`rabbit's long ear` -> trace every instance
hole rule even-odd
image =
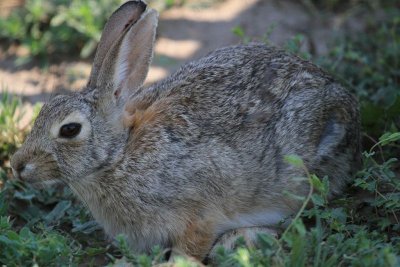
[[[100,70],[103,64],[107,54],[115,43],[119,41],[121,38],[134,23],[137,22],[146,9],[146,4],[141,1],[129,1],[124,4],[113,13],[107,22],[103,30],[101,38],[98,46],[96,52],[89,80],[87,86],[88,88],[92,88],[96,87]]]
[[[99,90],[99,105],[107,114],[115,113],[114,108],[120,109],[130,94],[140,87],[143,83],[147,75],[152,57],[158,18],[158,13],[154,10],[148,10],[140,16],[138,20],[130,25],[122,34],[111,46],[106,54],[96,78],[95,86],[90,86]]]
[[[153,50],[155,41],[156,29],[158,21],[158,13],[154,10],[148,10],[129,30],[120,42],[118,53],[116,58],[110,59],[115,61],[114,65],[113,78],[114,91],[113,93],[114,97],[120,96],[122,99],[126,99],[131,93],[143,84],[147,75],[153,54]]]

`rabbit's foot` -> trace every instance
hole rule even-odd
[[[200,261],[204,259],[212,247],[215,239],[215,236],[208,226],[212,225],[212,222],[205,220],[198,220],[189,222],[186,228],[183,232],[181,236],[177,239],[172,249],[172,255],[178,255],[180,254],[189,256],[195,258]]]
[[[271,235],[275,237],[277,236],[277,230],[273,228],[265,227],[248,227],[246,228],[241,228],[235,229],[225,233],[217,239],[211,250],[208,255],[208,259],[211,261],[216,258],[217,252],[219,247],[223,247],[227,252],[233,251],[237,246],[237,242],[239,238],[243,238],[244,242],[247,247],[257,247],[258,243],[258,234],[267,234]]]

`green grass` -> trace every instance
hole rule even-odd
[[[60,0],[27,0],[23,6],[15,10],[7,18],[0,18],[0,38],[8,44],[19,44],[26,48],[29,53],[28,60],[32,57],[45,57],[50,54],[54,57],[60,57],[60,55],[65,55],[78,54],[82,57],[88,57],[93,53],[100,38],[101,32],[104,24],[113,11],[124,1],[120,0],[74,0],[70,1]]]
[[[365,32],[338,40],[327,56],[317,58],[300,50],[302,35],[296,36],[287,43],[286,49],[317,62],[348,86],[360,98],[362,118],[364,151],[363,156],[363,166],[343,197],[329,202],[325,199],[330,185],[325,177],[316,177],[311,174],[307,177],[312,189],[309,195],[303,198],[304,207],[293,219],[289,227],[276,238],[265,235],[259,236],[260,248],[246,248],[242,239],[237,240],[237,249],[232,253],[219,249],[216,265],[225,266],[400,266],[400,165],[398,161],[400,150],[400,11],[393,7],[386,10],[385,21],[379,24],[371,23]],[[28,129],[20,129],[18,125],[20,100],[4,93],[0,103],[0,153],[1,157],[0,176],[0,263],[9,266],[37,265],[41,266],[118,265],[130,262],[137,266],[149,266],[163,261],[164,251],[156,247],[150,255],[135,255],[130,252],[124,238],[120,236],[113,241],[108,241],[85,207],[75,199],[67,188],[34,189],[20,181],[12,179],[8,161],[9,157],[21,143]],[[199,264],[189,259],[181,258],[176,261],[176,266],[195,266]],[[294,156],[288,156],[287,161],[300,168],[304,168],[302,160]],[[238,27],[233,32],[245,39],[245,33]],[[313,208],[305,208],[307,203],[313,203]],[[341,1],[330,1],[337,4]]]
[[[87,58],[93,54],[100,38],[103,27],[113,10],[126,1],[120,0],[73,0],[69,1],[63,0],[26,0],[22,6],[12,11],[10,15],[6,17],[0,17],[0,41],[8,46],[17,44],[23,47],[28,51],[28,55],[17,59],[17,64],[23,64],[34,58],[48,59],[49,54],[53,58],[65,58],[66,56],[77,55],[83,58]],[[185,5],[187,1],[183,0],[149,0],[149,4],[161,11],[172,7]],[[216,1],[204,0],[199,1],[194,1],[188,6],[199,7],[210,7]]]
[[[15,149],[17,144],[22,143],[24,136],[24,131],[20,131],[17,124],[21,119],[23,114],[16,109],[21,106],[21,102],[19,99],[11,97],[10,95],[3,90],[6,93],[3,93],[1,98],[0,105],[1,114],[0,115],[0,158],[3,160],[7,158]]]

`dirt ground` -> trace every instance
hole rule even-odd
[[[350,31],[357,31],[362,29],[367,15],[355,10],[335,14],[314,11],[294,0],[225,0],[212,5],[207,8],[194,7],[190,5],[168,9],[161,14],[158,29],[154,60],[146,82],[148,84],[163,78],[175,70],[185,62],[198,58],[219,47],[239,43],[241,39],[232,33],[232,28],[240,26],[248,36],[252,38],[265,36],[270,31],[269,39],[272,44],[279,46],[296,34],[300,33],[306,36],[303,49],[316,54],[325,54],[328,46],[339,34]],[[77,90],[84,86],[90,71],[90,64],[91,60],[69,59],[59,63],[50,64],[47,68],[41,68],[33,63],[20,67],[14,63],[16,56],[25,52],[17,48],[12,48],[7,51],[0,51],[0,86],[10,92],[22,96],[28,108],[33,103],[46,101],[55,94]]]

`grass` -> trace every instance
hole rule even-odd
[[[304,208],[295,216],[287,229],[277,238],[266,235],[259,236],[260,248],[246,248],[244,240],[238,239],[234,253],[219,249],[216,265],[227,266],[400,266],[400,165],[398,161],[400,149],[400,11],[393,4],[386,12],[385,21],[379,24],[371,23],[365,32],[339,40],[326,56],[316,58],[300,50],[302,39],[300,34],[288,42],[286,49],[315,61],[341,80],[358,96],[361,106],[364,150],[363,157],[363,167],[356,176],[347,193],[341,198],[328,202],[326,198],[329,187],[328,179],[309,174],[307,178],[311,186],[310,194],[303,198]],[[135,255],[130,252],[123,236],[119,236],[113,241],[109,241],[84,207],[75,199],[67,188],[34,189],[20,181],[12,179],[8,161],[9,157],[21,143],[28,129],[20,129],[18,109],[21,105],[20,100],[4,93],[0,103],[0,159],[0,263],[9,266],[36,265],[40,266],[121,265],[129,262],[136,266],[150,266],[164,261],[164,251],[155,247],[150,255]],[[200,264],[186,258],[180,258],[176,261],[175,266],[196,266]],[[304,168],[302,160],[290,155],[286,160],[299,168]],[[238,27],[233,31],[245,38],[245,33]],[[341,1],[329,1],[335,5]],[[310,209],[308,203],[314,203]]]
[[[20,144],[23,140],[24,136],[24,131],[22,131],[17,127],[17,123],[21,120],[23,114],[16,109],[21,106],[21,102],[18,98],[13,98],[7,93],[3,93],[0,103],[0,108],[1,112],[0,119],[0,158],[3,159],[7,158],[10,152],[16,149],[16,144]]]
[[[26,48],[29,53],[25,60],[18,60],[24,62],[34,57],[45,57],[50,54],[54,57],[64,55],[78,54],[85,58],[91,55],[94,51],[99,40],[103,26],[113,10],[114,10],[124,1],[118,0],[103,0],[99,1],[89,0],[80,1],[76,0],[69,1],[59,0],[54,1],[50,0],[27,0],[24,5],[17,9],[13,10],[9,16],[5,18],[0,18],[0,39],[9,45],[18,44]]]
[[[87,58],[93,54],[100,38],[103,27],[113,10],[126,1],[120,0],[73,0],[69,1],[61,0],[26,0],[23,5],[13,11],[6,17],[0,17],[0,41],[7,46],[18,45],[23,47],[28,52],[26,56],[18,58],[16,64],[24,64],[35,58],[47,60],[49,55],[53,58],[62,58],[66,56],[77,55],[83,58]],[[212,6],[215,1],[207,0],[196,1],[176,0],[148,0],[149,4],[161,11],[173,7],[186,5],[195,8],[203,7],[204,8]]]

